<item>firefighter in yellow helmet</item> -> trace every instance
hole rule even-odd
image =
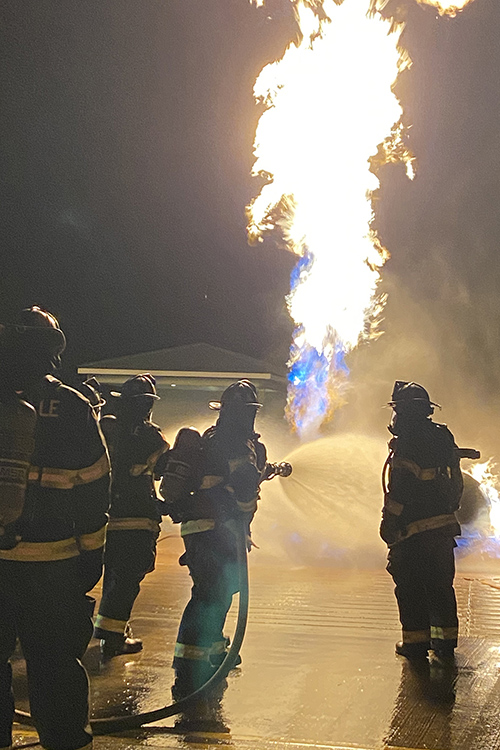
[[[11,387],[36,408],[36,422],[23,509],[10,534],[11,543],[0,547],[0,747],[10,747],[13,709],[10,659],[18,636],[26,660],[30,709],[42,746],[50,750],[75,750],[90,745],[92,738],[89,728],[88,679],[80,660],[92,635],[92,624],[87,593],[100,577],[109,492],[109,466],[106,448],[89,402],[85,398],[52,375],[65,345],[65,338],[54,316],[37,306],[23,311],[13,329],[21,345],[4,349],[0,361],[2,386],[11,378]]]
[[[160,529],[161,513],[154,486],[155,468],[161,456],[168,450],[169,446],[159,427],[150,420],[154,401],[158,399],[153,376],[147,373],[134,376],[125,382],[120,392],[110,392],[115,399],[116,416],[109,415],[102,418],[101,425],[110,453],[112,472],[110,514],[107,536],[102,597],[93,636],[99,638],[102,656],[105,661],[117,655],[139,652],[142,648],[142,641],[132,636],[129,620],[134,603],[140,589],[140,581],[155,568],[156,542]]]
[[[396,381],[390,404],[394,410],[389,429],[393,436],[389,444],[390,452],[386,465],[389,471],[388,482],[385,486],[385,496],[380,535],[389,547],[387,571],[393,576],[402,630],[402,641],[396,644],[396,653],[409,658],[425,658],[430,648],[441,657],[451,657],[457,644],[458,622],[454,585],[455,565],[454,557],[455,537],[460,534],[460,527],[454,513],[459,507],[463,484],[459,463],[459,452],[452,434],[445,425],[433,422],[431,418],[435,406],[422,386],[414,382]]]

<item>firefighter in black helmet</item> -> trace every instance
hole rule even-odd
[[[236,539],[233,529],[235,522],[245,523],[250,546],[250,524],[256,510],[260,483],[266,468],[266,450],[254,428],[256,414],[261,405],[254,385],[248,381],[243,380],[232,384],[224,391],[220,401],[210,402],[209,407],[220,412],[217,422],[205,432],[202,438],[202,475],[197,489],[186,497],[181,512],[181,532],[186,550],[179,563],[188,566],[193,582],[190,599],[182,616],[174,652],[175,683],[172,692],[176,701],[195,690],[211,676],[225,656],[227,641],[223,634],[224,623],[234,594],[238,591],[238,577]]]
[[[109,487],[109,462],[100,431],[88,401],[53,376],[66,342],[55,317],[36,306],[23,311],[12,329],[19,345],[3,351],[0,359],[3,384],[6,376],[13,378],[13,386],[36,410],[37,416],[23,510],[15,525],[14,544],[0,550],[0,747],[10,747],[13,706],[9,658],[19,637],[27,666],[28,686],[31,712],[42,746],[51,750],[77,750],[90,744],[92,740],[88,720],[88,678],[80,660],[92,635],[92,623],[86,594],[100,578]]]
[[[389,429],[394,436],[389,444],[390,452],[386,465],[388,472],[380,533],[389,548],[387,570],[393,576],[402,630],[402,641],[396,644],[396,653],[411,658],[426,657],[430,648],[441,657],[452,656],[457,643],[458,623],[454,586],[455,564],[454,559],[455,537],[461,533],[455,515],[464,488],[459,463],[459,453],[452,434],[446,426],[432,421],[435,404],[421,385],[412,382],[396,381],[389,405],[393,407],[393,415]]]
[[[102,597],[93,636],[99,638],[103,660],[122,654],[139,652],[142,648],[142,641],[132,636],[129,620],[134,603],[140,589],[140,581],[155,567],[156,543],[160,528],[161,514],[154,486],[155,468],[161,456],[168,450],[169,446],[159,427],[150,420],[154,402],[158,399],[153,376],[147,373],[134,376],[125,382],[120,392],[110,392],[115,399],[116,415],[102,417],[101,424],[109,450],[112,469],[111,498],[106,546]]]

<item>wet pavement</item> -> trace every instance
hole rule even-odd
[[[497,574],[460,573],[457,578],[460,624],[460,641],[455,665],[444,665],[435,661],[416,668],[394,653],[394,643],[399,637],[399,627],[391,580],[384,570],[354,570],[260,564],[257,550],[250,559],[251,601],[248,628],[242,651],[243,664],[231,673],[216,719],[192,733],[176,726],[177,716],[143,729],[95,739],[95,750],[123,750],[139,747],[178,748],[213,747],[259,750],[358,748],[428,748],[434,750],[500,748],[500,579]],[[136,655],[116,658],[104,665],[100,664],[97,641],[92,641],[84,660],[91,677],[93,716],[100,717],[150,710],[169,703],[173,673],[170,666],[179,618],[189,594],[189,580],[186,569],[177,565],[181,541],[166,535],[160,543],[157,570],[146,578],[133,613],[133,631],[144,640],[144,651]],[[15,689],[18,707],[28,709],[22,658],[15,662]],[[16,746],[36,742],[36,733],[16,726]],[[234,630],[236,607],[228,619],[227,634]]]

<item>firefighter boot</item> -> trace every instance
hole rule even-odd
[[[431,648],[437,658],[446,661],[453,661],[454,657],[455,649],[457,645],[457,638],[431,638]]]
[[[230,638],[226,636],[222,641],[213,642],[209,659],[211,664],[217,669],[225,659],[229,651],[230,643]],[[241,657],[238,653],[235,663],[232,668],[233,669],[241,665],[242,661]]]
[[[430,642],[407,643],[403,642],[397,642],[395,646],[396,654],[403,656],[411,660],[426,659],[430,646]]]
[[[100,647],[101,657],[103,661],[108,661],[117,656],[138,653],[143,649],[143,644],[141,639],[127,636],[109,631],[104,638],[100,638]]]
[[[211,663],[205,660],[200,660],[177,657],[175,657],[173,664],[175,672],[175,680],[171,690],[174,701],[177,702],[182,699],[193,693],[205,684],[212,676],[216,670]]]

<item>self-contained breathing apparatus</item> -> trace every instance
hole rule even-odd
[[[432,403],[426,389],[415,382],[396,381],[389,406],[394,408],[389,430],[394,436],[389,443],[389,454],[382,469],[382,483],[384,494],[384,507],[380,532],[381,537],[390,547],[414,534],[454,522],[454,514],[459,509],[463,486],[463,481],[459,464],[461,458],[477,459],[481,454],[474,449],[459,448],[455,445],[453,437],[446,426],[432,422],[429,418],[438,404]],[[402,505],[391,491],[391,478],[393,470],[403,470],[411,482],[406,488],[414,502]],[[418,503],[432,503],[423,506],[418,512]],[[428,460],[434,462],[429,466]],[[403,440],[404,449],[400,445]]]
[[[182,522],[184,509],[189,501],[189,497],[200,488],[203,479],[205,438],[193,427],[183,428],[178,432],[173,447],[165,455],[163,466],[158,467],[158,474],[162,477],[159,491],[165,502],[167,513],[175,523]],[[263,405],[259,403],[256,388],[251,381],[244,379],[231,384],[226,388],[219,401],[211,401],[208,408],[221,412],[221,418],[229,418],[230,413],[251,434],[256,411]],[[270,480],[276,476],[287,477],[292,473],[292,467],[288,462],[272,463],[266,462],[265,449],[258,440],[258,436],[255,432],[252,439],[257,455],[257,462],[260,466],[260,452],[263,451],[260,482]]]
[[[18,394],[31,386],[50,369],[49,364],[57,359],[65,347],[65,338],[55,318],[36,306],[21,312],[22,324],[0,324],[0,331],[0,549],[13,549],[20,539],[17,523],[23,511],[31,456],[33,452],[36,421],[36,410]]]
[[[34,448],[34,436],[36,421],[36,413],[33,407],[25,401],[15,396],[7,399],[0,398],[0,549],[6,550],[14,548],[19,540],[16,527],[16,522],[22,514],[27,486],[27,479],[31,456]]]
[[[165,455],[165,467],[160,469],[162,476],[159,491],[164,500],[166,513],[174,523],[180,523],[183,519],[183,509],[190,495],[199,489],[203,475],[204,445],[203,438],[194,427],[183,428],[178,432],[173,446]],[[286,461],[277,463],[267,463],[262,473],[261,482],[270,480],[277,476],[288,477],[292,472],[292,465]]]
[[[166,512],[174,523],[181,523],[183,515],[183,506],[191,493],[197,490],[201,483],[203,468],[203,439],[199,432],[193,427],[179,429],[172,448],[165,455],[166,462],[162,477],[159,491],[165,502]]]

